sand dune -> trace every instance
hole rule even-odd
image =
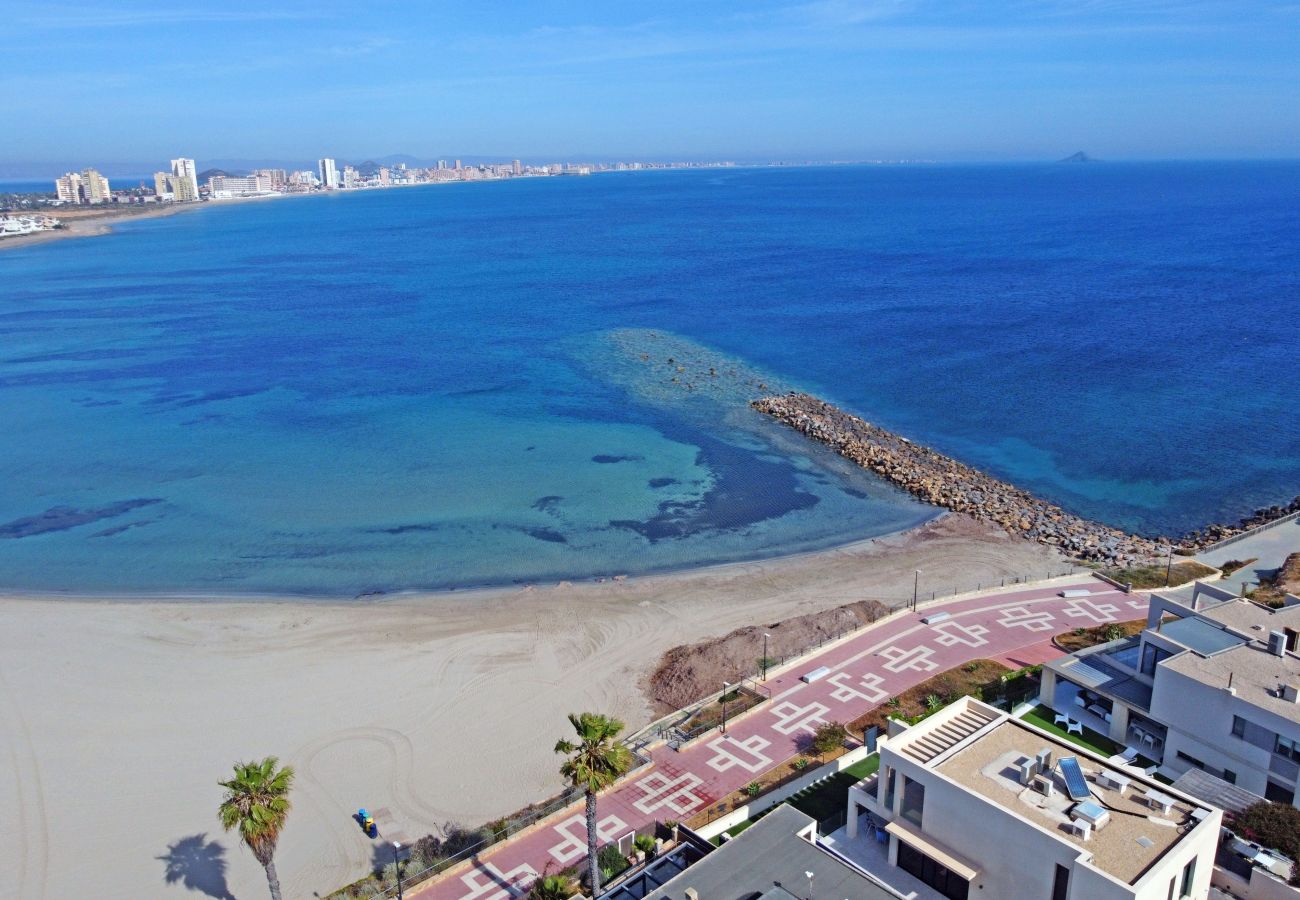
[[[265,879],[251,855],[220,830],[214,814],[221,793],[216,784],[235,760],[276,753],[300,772],[294,810],[279,850],[279,870],[288,898],[323,894],[365,873],[373,850],[349,817],[358,806],[383,807],[412,838],[449,821],[475,825],[558,790],[552,747],[572,709],[614,712],[635,726],[651,718],[640,682],[666,649],[756,622],[768,622],[861,599],[898,600],[910,594],[914,568],[923,569],[926,583],[940,590],[1061,565],[1059,556],[953,516],[904,535],[817,554],[622,581],[394,598],[383,602],[227,601],[174,598],[144,602],[11,597],[0,599],[0,754],[8,762],[0,784],[0,872],[18,874],[0,893],[19,898],[106,897],[265,896]]]

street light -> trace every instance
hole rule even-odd
[[[763,647],[762,670],[762,679],[765,683],[767,679],[768,659],[768,639],[770,638],[770,634],[765,632],[763,635]]]
[[[723,684],[723,690],[720,699],[722,714],[721,732],[726,735],[726,707],[728,688],[730,687],[729,683],[724,681]]]
[[[397,894],[398,900],[403,900],[401,865],[400,851],[401,849],[401,843],[393,840],[392,844],[394,855],[396,880],[397,884]]]
[[[814,872],[810,871],[806,871],[805,874],[808,880],[808,900],[813,900],[813,888]]]
[[[920,570],[914,570],[914,588],[912,602],[912,610],[916,612],[917,606],[919,580]]]
[[[1166,580],[1165,587],[1169,587],[1171,578],[1172,557],[1173,551],[1172,542],[1168,547],[1168,554],[1166,574]]]

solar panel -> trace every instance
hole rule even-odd
[[[1082,769],[1076,757],[1065,757],[1058,760],[1058,767],[1066,783],[1067,792],[1072,800],[1086,800],[1092,796]]]

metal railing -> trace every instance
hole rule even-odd
[[[502,842],[543,819],[581,800],[582,792],[567,791],[539,806],[504,818],[505,826],[498,830],[486,825],[478,830],[486,836],[480,841],[413,873],[403,873],[402,886],[407,888],[428,880]],[[646,751],[651,745],[661,742],[670,743],[675,738],[686,743],[718,727],[711,725],[685,733],[678,731],[674,736],[674,728],[720,698],[724,691],[720,690],[651,723],[620,741],[632,751],[637,761],[632,772],[653,763]],[[958,595],[1034,583],[1075,574],[1094,574],[1092,570],[1073,566],[1062,570],[1003,577],[978,582],[974,588],[953,586],[948,590],[917,591],[917,606],[930,605]],[[879,620],[852,624],[823,633],[799,646],[767,657],[769,670],[817,652],[829,644],[878,624]],[[760,658],[752,675],[741,676],[728,690],[742,687],[770,698],[771,692],[762,681],[763,666]],[[890,610],[884,617],[910,608],[914,598],[910,596],[894,601],[878,600]],[[359,895],[375,900],[397,896],[397,887],[377,886],[372,893]],[[330,894],[331,898],[348,897],[355,884]],[[845,600],[845,604],[875,598],[857,597]]]

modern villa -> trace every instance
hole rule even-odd
[[[1162,773],[1172,778],[1197,769],[1268,800],[1296,805],[1300,758],[1300,599],[1290,598],[1283,608],[1273,609],[1199,582],[1189,591],[1151,596],[1146,629],[1140,635],[1096,646],[1045,665],[1039,699],[1053,709],[1158,763]]]
[[[994,898],[1001,900],[1156,900],[1208,896],[1223,812],[1131,770],[1121,770],[1100,757],[968,696],[912,727],[902,727],[880,743],[881,763],[878,777],[850,788],[846,835],[838,848],[847,856],[856,856],[860,845],[872,845],[895,866],[951,900]]]

